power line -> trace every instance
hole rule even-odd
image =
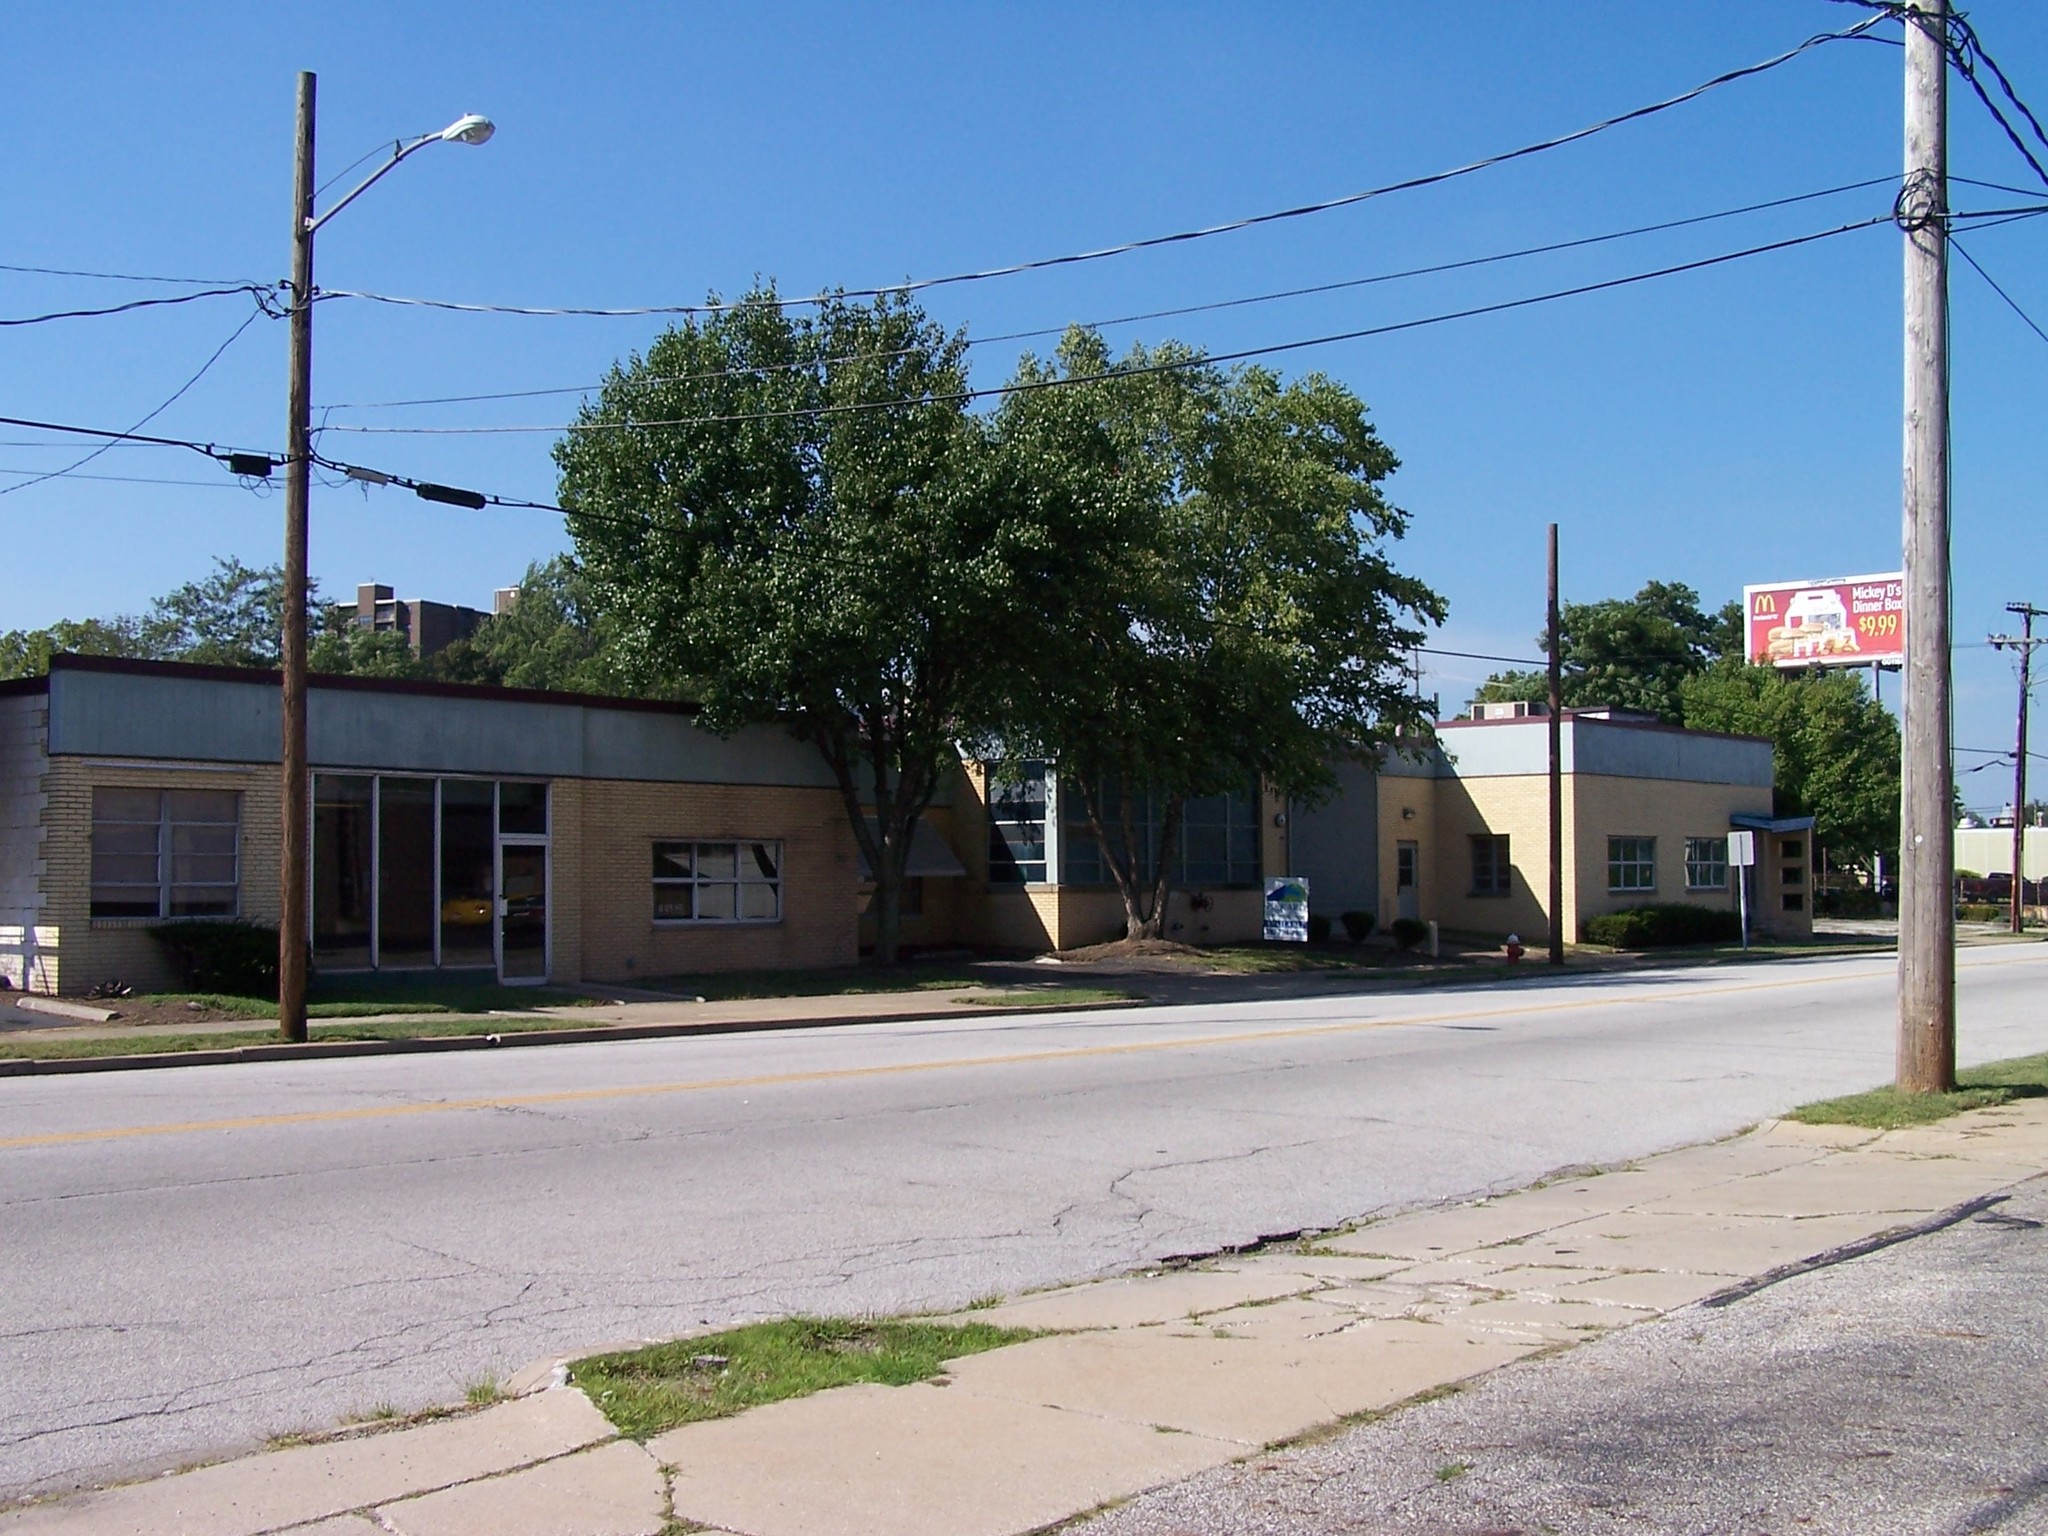
[[[24,274],[151,284],[203,286],[256,286],[244,279],[150,275],[0,263],[0,271]]]
[[[1073,326],[1092,330],[1336,292],[1560,252],[1771,210],[1897,182],[1893,174],[1815,191],[1594,235],[1368,276],[1139,313],[966,339],[968,347],[1060,336]],[[603,388],[603,380],[581,385],[398,400],[338,403],[323,407],[323,411],[392,409],[444,404],[472,403],[584,393]],[[758,376],[801,369],[819,362],[829,364],[906,356],[906,348],[764,366],[717,369],[689,374],[651,377],[634,381],[646,385],[696,382],[731,376]]]
[[[2044,342],[2048,342],[2048,334],[1988,272],[1951,234],[1948,243],[1978,274],[2020,319]]]
[[[71,472],[65,478],[85,481],[234,490],[246,490],[251,488],[232,481],[83,473]],[[19,475],[37,475],[39,470],[18,466],[0,466],[0,474]]]
[[[1724,85],[1774,69],[1825,43],[1861,36],[1886,18],[1875,15],[1849,28],[1813,36],[1769,59],[1722,73],[1686,91],[1610,117],[1583,128],[1498,153],[1442,171],[1400,180],[1343,196],[1095,249],[876,287],[835,290],[799,298],[768,298],[728,304],[634,306],[625,308],[496,305],[388,295],[355,290],[326,290],[321,296],[469,313],[556,317],[620,318],[709,314],[735,308],[823,304],[845,298],[879,297],[1081,264],[1324,213],[1397,193],[1436,185],[1583,140],[1613,128],[1684,105]]]
[[[50,480],[71,475],[121,442],[185,448],[226,463],[237,456],[207,443],[142,435],[140,430],[195,386],[263,311],[254,309],[179,388],[125,432],[112,432],[20,418],[0,417],[0,424],[45,431],[104,438],[108,440],[70,465],[0,488],[1,497]]]
[[[255,297],[261,304],[274,289],[274,285],[241,284],[230,287],[213,288],[174,296],[139,299],[100,308],[66,310],[21,317],[0,317],[0,328],[28,326],[62,320],[107,317],[151,308],[183,305],[205,299],[245,294]]]
[[[265,311],[260,305],[252,311],[220,344],[197,370],[160,404],[144,416],[127,433],[117,434],[120,438],[133,439],[136,432],[160,415],[198,383],[220,358]],[[107,442],[63,468],[38,475],[31,479],[0,488],[1,497],[72,473],[104,454],[113,445]]]
[[[1893,221],[1888,213],[1828,229],[1652,270],[1520,298],[1371,327],[1128,368],[1112,369],[1096,375],[1058,377],[929,395],[913,402],[870,401],[782,410],[632,422],[577,422],[565,424],[464,427],[421,427],[342,424],[321,428],[322,432],[397,435],[504,435],[732,424],[806,416],[838,415],[917,404],[959,403],[1191,369],[1264,357],[1330,344],[1372,338],[1638,284],[1800,246]]]

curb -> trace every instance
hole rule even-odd
[[[0,1060],[0,1078],[229,1065],[270,1062],[483,1050],[744,1033],[762,1033],[855,1025],[921,1022],[941,1018],[991,1018],[1093,1011],[1150,1006],[1151,999],[1134,998],[1065,1004],[988,1006],[951,1014],[914,1010],[785,1019],[708,1021],[700,1023],[600,1026],[480,1035],[404,1038],[395,1040],[276,1042],[210,1050],[52,1059],[22,1058]]]

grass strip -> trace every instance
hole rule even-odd
[[[0,1059],[74,1059],[212,1051],[279,1043],[273,1031],[241,1029],[227,1031],[22,1040],[0,1036]],[[558,1017],[500,1017],[485,1019],[458,1017],[443,1019],[372,1021],[333,1025],[315,1025],[308,1031],[312,1042],[455,1037],[521,1033],[547,1029],[603,1028],[610,1021]]]
[[[797,1317],[576,1361],[570,1377],[624,1435],[642,1440],[683,1424],[733,1415],[755,1407],[853,1383],[905,1385],[937,1377],[945,1361],[1028,1340],[1038,1333],[977,1323],[951,1324],[904,1320],[858,1320]]]
[[[1009,1007],[1026,1006],[1058,1007],[1072,1005],[1145,1000],[1144,995],[1123,989],[1078,987],[1022,988],[962,994],[951,1000],[962,1004]]]
[[[1903,1094],[1891,1086],[1808,1104],[1790,1112],[1783,1118],[1809,1124],[1840,1124],[1876,1130],[1888,1130],[1932,1123],[1967,1110],[1992,1107],[2021,1099],[2048,1096],[2048,1053],[2001,1061],[1959,1071],[1956,1091],[1940,1094]]]

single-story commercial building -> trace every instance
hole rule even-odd
[[[316,676],[308,693],[312,794],[311,937],[317,970],[494,970],[504,981],[615,980],[722,969],[819,967],[855,960],[856,855],[839,794],[818,755],[783,731],[761,727],[725,740],[699,728],[685,706],[502,689]],[[234,917],[278,921],[280,697],[272,672],[59,656],[46,678],[0,686],[0,971],[15,986],[74,992],[114,979],[142,989],[172,982],[148,928],[171,918]]]
[[[864,871],[832,776],[811,747],[769,725],[718,738],[680,704],[350,677],[314,677],[310,690],[312,959],[319,971],[488,970],[506,982],[623,982],[717,970],[851,964],[864,941]],[[175,918],[277,921],[280,715],[277,676],[261,671],[59,656],[47,677],[0,684],[0,975],[13,987],[76,993],[115,980],[143,990],[174,982],[148,929]],[[1168,935],[1192,943],[1256,939],[1267,877],[1305,875],[1318,913],[1356,909],[1535,942],[1548,933],[1545,721],[1533,717],[1444,723],[1438,742],[1340,768],[1340,793],[1317,806],[1291,804],[1261,785],[1189,803],[1176,859]],[[1662,900],[1733,906],[1726,840],[1731,827],[1755,828],[1760,849],[1752,918],[1763,933],[1810,932],[1810,822],[1772,820],[1771,744],[1581,710],[1564,720],[1567,934],[1593,913]],[[1043,762],[999,772],[970,761],[944,790],[913,841],[902,933],[907,945],[1040,950],[1099,942],[1122,933],[1122,907],[1073,788]],[[1154,838],[1157,806],[1140,794],[1131,809],[1143,837]]]

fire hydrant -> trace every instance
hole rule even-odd
[[[1523,957],[1526,951],[1517,934],[1510,934],[1504,945],[1504,952],[1509,963],[1518,963]]]

